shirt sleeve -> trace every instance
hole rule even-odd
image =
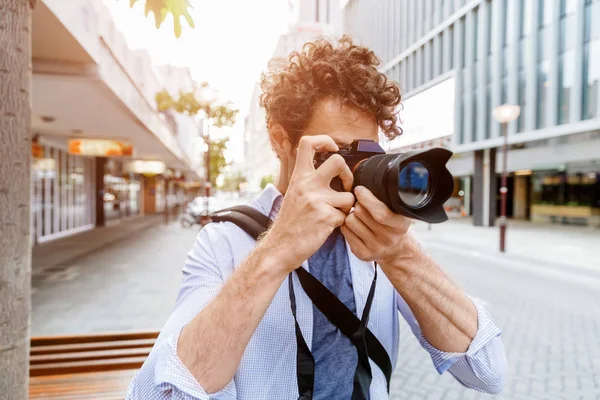
[[[196,399],[205,400],[230,400],[236,398],[236,388],[233,380],[223,389],[216,393],[210,394],[206,392],[179,358],[177,354],[177,343],[182,330],[198,313],[216,297],[224,284],[220,269],[211,244],[211,238],[218,234],[213,226],[207,226],[200,231],[192,249],[188,254],[183,270],[183,280],[174,310],[162,330],[149,356],[130,384],[128,390],[126,398],[133,400],[159,399],[188,400]],[[226,256],[228,252],[224,251],[222,255]]]
[[[427,350],[431,357],[434,365],[439,374],[449,371],[462,385],[486,393],[497,394],[503,391],[507,370],[507,365],[505,352],[501,337],[501,332],[485,309],[478,301],[471,299],[476,307],[478,316],[478,330],[466,352],[462,353],[452,353],[441,351],[430,344],[424,336],[414,315],[407,304],[401,296],[397,293],[398,303],[398,308],[423,348]]]

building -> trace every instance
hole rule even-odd
[[[98,227],[126,218],[162,212],[176,192],[172,181],[198,181],[203,174],[201,154],[188,145],[197,131],[194,121],[187,117],[157,112],[155,95],[167,85],[192,86],[188,70],[155,66],[145,51],[130,51],[123,36],[115,27],[110,13],[100,0],[82,0],[75,3],[58,0],[41,0],[34,9],[32,24],[32,66],[33,70],[32,99],[32,241],[37,244]]]
[[[341,15],[338,0],[291,0],[289,4],[292,17],[289,32],[280,36],[269,65],[274,68],[278,63],[286,61],[291,52],[301,50],[303,44],[314,39],[319,36],[330,36],[341,30]],[[260,86],[257,82],[253,92],[248,115],[246,116],[245,123],[244,162],[246,167],[248,182],[248,190],[258,192],[264,179],[276,179],[279,171],[279,162],[271,146],[267,130],[265,110],[260,106],[259,101],[261,90]]]
[[[498,213],[503,136],[500,125],[492,119],[491,110],[502,103],[517,104],[521,106],[521,116],[508,126],[508,216],[513,218],[598,225],[600,216],[600,27],[592,22],[600,20],[600,0],[480,0],[476,1],[438,0],[348,0],[344,6],[344,31],[371,47],[382,59],[382,71],[399,83],[403,94],[404,109],[401,113],[405,135],[390,144],[392,151],[435,145],[448,145],[455,153],[448,166],[457,179],[456,201],[464,214],[472,214],[475,225],[492,226]]]

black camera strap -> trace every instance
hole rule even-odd
[[[299,267],[295,271],[303,289],[316,307],[346,336],[350,339],[357,349],[358,360],[354,376],[352,400],[365,400],[369,398],[369,389],[372,379],[372,373],[369,358],[380,368],[386,378],[388,394],[392,370],[391,362],[386,350],[373,333],[367,328],[370,311],[374,296],[377,277],[377,264],[361,320],[350,310],[326,287],[303,267]],[[292,272],[288,278],[291,309],[294,318],[297,347],[297,376],[299,392],[299,400],[311,400],[313,396],[314,384],[314,358],[302,334],[297,318],[296,300],[293,285]],[[214,222],[232,222],[256,240],[267,230],[271,222],[269,218],[250,206],[236,206],[213,213],[211,217]]]

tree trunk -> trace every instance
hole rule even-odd
[[[30,227],[30,165],[31,145],[30,132],[31,110],[30,99],[31,77],[31,21],[30,0],[0,0],[0,273],[0,395],[2,399],[18,400],[27,398],[28,390],[31,274]]]

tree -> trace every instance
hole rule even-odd
[[[30,191],[31,119],[30,97],[31,81],[31,11],[35,6],[36,0],[0,0],[0,80],[0,311],[0,397],[18,400],[28,398],[30,315],[31,299]],[[157,26],[161,25],[168,13],[173,14],[175,36],[180,37],[182,15],[193,28],[193,22],[188,10],[190,6],[188,0],[146,0],[146,15],[150,10],[154,13]],[[135,4],[138,0],[130,0],[131,5]]]
[[[264,189],[269,183],[273,183],[274,182],[274,178],[272,175],[268,175],[262,177],[260,185],[261,189]]]
[[[31,147],[30,128],[31,116],[30,99],[31,77],[31,11],[34,1],[26,0],[0,0],[0,93],[0,363],[0,397],[8,399],[26,399],[28,391],[29,351],[29,317],[31,302],[30,209],[30,161]]]
[[[159,28],[166,18],[167,14],[172,14],[174,21],[174,35],[179,38],[182,32],[181,19],[182,15],[185,18],[190,27],[194,28],[194,23],[189,11],[191,7],[188,0],[146,0],[145,5],[145,15],[147,16],[151,11],[154,15],[157,30]],[[139,0],[130,0],[130,6],[133,7]]]
[[[247,178],[243,174],[242,172],[238,171],[235,173],[231,173],[225,176],[225,179],[221,189],[227,191],[240,191],[240,185],[247,182]]]
[[[230,138],[227,137],[219,139],[211,140],[209,141],[210,153],[210,176],[211,184],[216,188],[216,181],[221,172],[228,164],[226,160],[224,153],[226,149]]]

